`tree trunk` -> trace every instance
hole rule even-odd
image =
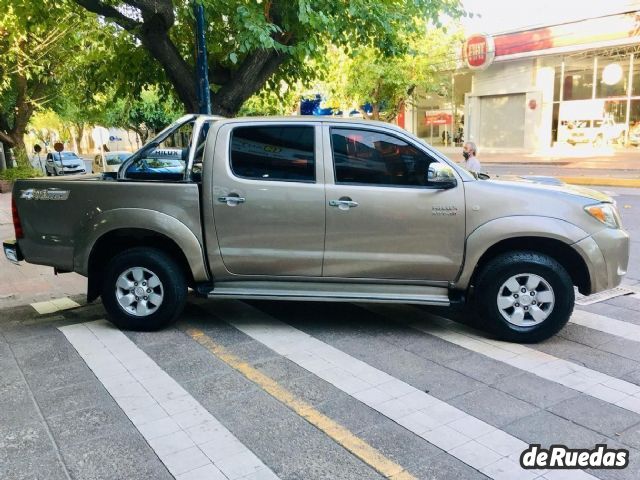
[[[379,104],[375,103],[373,103],[372,106],[372,110],[371,119],[376,120],[380,120],[380,108]]]
[[[150,53],[162,66],[169,80],[174,87],[177,95],[180,100],[184,105],[187,112],[197,113],[199,104],[196,86],[196,74],[193,68],[186,63],[169,37],[168,32],[152,22],[145,22],[144,26],[139,36],[143,45]]]
[[[82,141],[84,135],[84,131],[85,127],[83,123],[76,123],[74,126],[74,137],[78,154],[83,154]]]
[[[230,82],[222,86],[218,92],[212,95],[212,113],[224,116],[234,116],[242,106],[245,101],[255,93],[260,90],[265,83],[283,63],[287,57],[275,51],[267,50],[260,50],[247,57],[237,71],[233,73],[232,78]]]

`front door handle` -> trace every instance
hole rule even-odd
[[[218,201],[221,203],[225,203],[229,206],[235,206],[241,203],[245,203],[246,199],[243,197],[241,197],[236,194],[230,194],[232,195],[218,197]]]
[[[342,197],[337,200],[330,200],[329,203],[330,206],[337,207],[341,210],[346,210],[357,207],[360,204],[348,197]]]

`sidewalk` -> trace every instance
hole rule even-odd
[[[583,185],[627,187],[640,188],[640,149],[628,149],[617,151],[610,147],[606,147],[599,149],[588,149],[577,146],[574,150],[556,149],[534,154],[519,152],[479,152],[478,157],[485,172],[491,175],[531,175],[554,176],[567,183]],[[460,147],[435,147],[455,162],[462,162]]]

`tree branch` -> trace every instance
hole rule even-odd
[[[79,5],[92,12],[105,17],[114,21],[127,31],[133,32],[142,24],[130,18],[123,14],[115,8],[109,5],[106,5],[99,0],[75,0]]]

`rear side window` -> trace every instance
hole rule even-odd
[[[249,126],[235,128],[232,133],[230,162],[233,173],[237,176],[250,179],[307,182],[315,182],[314,126]]]

